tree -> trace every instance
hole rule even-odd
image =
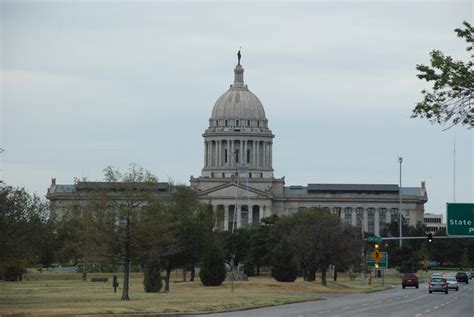
[[[159,260],[152,259],[146,262],[144,273],[144,288],[145,292],[153,292],[155,293],[160,291],[163,285],[161,275],[161,266]]]
[[[422,92],[424,99],[416,105],[412,113],[412,117],[425,117],[433,123],[444,124],[451,122],[452,126],[459,124],[470,127],[474,127],[474,110],[473,106],[474,76],[473,61],[464,62],[455,60],[449,56],[445,56],[441,51],[435,50],[430,53],[431,57],[431,66],[419,64],[416,68],[419,72],[417,77],[433,84],[432,91],[424,90]],[[463,22],[464,28],[454,29],[458,37],[465,39],[468,45],[466,51],[471,52],[473,48],[474,38],[473,34],[474,28],[467,22]],[[471,60],[474,55],[471,54]]]
[[[103,186],[98,184],[97,189],[103,196],[107,203],[107,209],[105,212],[112,215],[115,219],[113,227],[108,231],[110,237],[113,237],[111,247],[123,261],[124,265],[124,280],[121,300],[129,300],[129,286],[130,264],[132,259],[138,257],[137,251],[140,231],[138,229],[138,224],[140,220],[140,211],[150,203],[156,190],[157,178],[148,171],[134,164],[130,164],[129,169],[123,174],[118,170],[110,166],[104,169],[105,180],[110,183],[109,186]]]
[[[21,280],[27,266],[36,264],[41,261],[52,262],[50,255],[54,253],[53,245],[48,253],[48,259],[45,259],[42,255],[44,248],[42,248],[44,233],[49,239],[50,235],[48,231],[51,227],[47,226],[48,216],[48,204],[37,196],[28,194],[24,189],[14,189],[10,187],[5,187],[0,190],[0,279],[3,278],[10,280]]]
[[[272,253],[273,255],[271,263],[271,276],[276,280],[280,282],[293,282],[296,280],[298,272],[298,268],[294,252],[287,239],[283,238],[279,243],[275,245]]]
[[[202,262],[199,275],[202,283],[206,286],[217,286],[221,285],[224,281],[226,277],[226,273],[223,252],[222,247],[218,245],[218,244],[215,238],[211,238],[209,242],[209,246],[205,252],[205,255]]]

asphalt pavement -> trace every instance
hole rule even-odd
[[[260,317],[290,317],[333,316],[362,316],[366,317],[371,316],[385,317],[392,316],[414,317],[431,316],[474,316],[474,280],[470,280],[471,284],[459,283],[459,291],[449,290],[448,294],[437,292],[429,294],[427,282],[420,283],[419,289],[413,288],[402,289],[400,285],[384,291],[366,294],[331,295],[323,294],[324,300],[278,306],[249,310],[225,313],[218,313],[198,316],[225,317],[238,317],[242,316],[249,317],[253,316]]]

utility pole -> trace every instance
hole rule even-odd
[[[402,186],[402,165],[403,159],[402,157],[398,157],[399,162],[400,166],[400,170],[399,191],[399,235],[400,239],[399,240],[399,245],[401,249],[402,247],[402,240],[403,236],[402,231],[402,196],[401,192]]]

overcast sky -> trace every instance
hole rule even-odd
[[[461,25],[463,20],[472,21],[473,7],[471,1],[448,1],[300,2],[220,3],[137,1],[1,1],[1,87],[0,136],[2,179],[9,185],[20,186],[44,196],[53,176],[62,184],[72,184],[75,178],[102,179],[102,169],[110,164],[124,171],[132,161],[154,173],[161,180],[188,184],[191,175],[199,176],[203,165],[203,137],[214,103],[232,82],[237,50],[241,46],[245,81],[264,105],[270,128],[274,132],[273,160],[276,178],[285,176],[286,185],[305,185],[309,183],[366,183],[399,184],[398,154],[403,157],[403,186],[418,187],[425,180],[429,199],[425,212],[444,213],[446,202],[453,202],[453,163],[456,159],[456,202],[473,202],[474,154],[473,131],[457,126],[448,130],[421,119],[410,119],[411,110],[422,97],[420,91],[427,86],[416,77],[416,64],[429,64],[429,51],[438,49],[459,59],[467,60],[466,43],[457,38],[453,30]],[[455,139],[456,157],[453,149]]]

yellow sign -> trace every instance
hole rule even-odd
[[[384,255],[380,251],[376,250],[374,250],[374,251],[370,253],[370,257],[373,261],[377,263],[381,261],[383,259]]]

